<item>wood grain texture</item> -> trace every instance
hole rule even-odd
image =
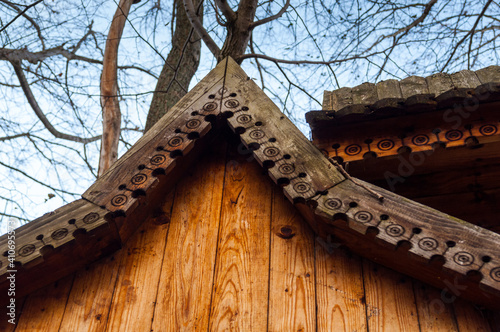
[[[379,101],[380,100],[388,98],[402,98],[402,95],[399,83],[399,81],[391,79],[389,80],[382,81],[376,84],[377,97]]]
[[[109,311],[112,298],[118,274],[119,261],[114,257],[121,257],[118,253],[99,261],[91,265],[87,268],[76,271],[73,283],[64,312],[59,331],[71,332],[76,331],[106,331],[106,326],[108,319]]]
[[[268,294],[269,280],[269,257],[272,186],[255,163],[246,162],[247,157],[231,154],[227,164],[218,243],[215,276],[212,293],[212,300],[209,330],[214,331],[229,330],[252,331],[267,331]]]
[[[226,87],[229,93],[235,93],[234,101],[239,105],[235,108],[223,107],[223,112],[231,111],[234,115],[228,119],[229,126],[236,132],[241,134],[240,138],[244,144],[252,150],[255,157],[260,164],[266,166],[271,177],[275,183],[284,184],[290,183],[284,189],[285,194],[291,201],[298,197],[307,199],[343,180],[344,176],[339,172],[324,158],[322,154],[277,107],[262,91],[242,70],[235,62],[229,59],[227,68]],[[330,170],[326,174],[324,170]]]
[[[364,281],[367,305],[367,319],[369,331],[380,331],[387,332],[392,331],[396,332],[401,331],[419,331],[419,326],[417,310],[411,279],[405,276],[367,260],[363,260]],[[374,308],[379,308],[380,310],[371,312],[369,310],[370,306]]]
[[[0,251],[5,254],[0,257],[1,262],[0,271],[1,278],[0,291],[6,295],[8,287],[7,270],[17,270],[16,277],[16,297],[21,297],[75,271],[80,268],[120,248],[120,240],[115,224],[104,219],[105,211],[93,204],[83,200],[77,200],[22,226],[15,230],[15,267],[9,265],[7,259],[8,239],[6,234],[0,238]],[[0,302],[6,301],[8,297],[1,297]]]
[[[284,196],[279,188],[275,186],[273,194],[271,234],[270,268],[268,331],[313,331],[316,327],[316,304],[314,234],[294,207]]]
[[[49,332],[58,331],[64,314],[65,308],[74,278],[74,275],[69,275],[31,294],[27,297],[23,307],[23,312],[20,317],[15,331],[26,331]]]
[[[317,330],[326,332],[331,331],[367,331],[367,312],[370,316],[378,315],[381,309],[375,306],[367,305],[364,289],[363,280],[363,272],[360,257],[340,248],[331,247],[334,239],[328,241],[317,236],[315,245],[316,259],[316,290],[317,312]]]
[[[457,325],[453,306],[448,299],[447,295],[443,291],[414,280],[413,282],[415,298],[416,302],[419,322],[421,331],[437,332],[444,331],[454,332],[459,331]]]
[[[130,239],[117,257],[120,262],[118,269],[118,277],[114,291],[106,330],[113,331],[142,331],[149,332],[151,328],[151,322],[153,318],[161,272],[162,259],[170,223],[160,222],[154,218],[148,218]],[[161,209],[156,215],[161,216],[160,220],[167,221],[175,194],[171,192],[166,198]]]
[[[489,332],[496,332],[491,327],[484,312],[470,303],[457,298],[453,303],[456,315],[457,324],[460,331]],[[498,330],[498,325],[495,329]]]
[[[224,99],[223,84],[226,62],[224,60],[215,68],[159,120],[144,136],[84,193],[83,197],[99,206],[104,206],[111,212],[131,213],[138,205],[137,198],[144,195],[148,196],[148,191],[158,185],[158,179],[155,175],[159,173],[167,174],[174,169],[176,163],[174,159],[181,155],[186,155],[193,148],[196,139],[204,136],[211,128],[210,120],[219,114],[221,101]]]
[[[226,145],[222,143],[209,151],[208,155],[201,159],[197,167],[179,183],[174,204],[171,223],[162,263],[161,279],[159,281],[157,302],[155,308],[152,331],[206,331],[208,327],[216,251],[224,180]]]

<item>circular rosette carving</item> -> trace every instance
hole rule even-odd
[[[226,101],[225,100],[224,106],[226,106],[228,108],[236,108],[240,105],[238,100],[234,99],[230,99]]]
[[[247,124],[251,122],[252,120],[252,119],[251,115],[247,114],[240,114],[236,119],[237,122],[241,124]]]
[[[65,228],[62,228],[55,231],[51,234],[52,239],[56,240],[60,240],[64,238],[68,235],[69,231]]]
[[[421,146],[426,144],[429,142],[429,138],[428,136],[424,134],[420,134],[413,137],[412,141],[414,145]]]
[[[482,135],[486,136],[490,136],[496,134],[497,130],[497,128],[496,126],[491,124],[489,124],[481,126],[479,130]]]
[[[112,198],[111,203],[114,206],[120,206],[124,205],[127,201],[128,200],[127,196],[126,196],[122,194],[118,194]]]
[[[19,249],[18,254],[20,256],[25,257],[30,255],[34,252],[36,248],[35,245],[31,244],[28,244]]]
[[[95,222],[99,219],[99,214],[94,212],[88,214],[83,218],[83,222],[86,224],[91,224]],[[122,195],[123,196],[126,198],[126,196]]]
[[[474,261],[474,256],[467,252],[459,252],[455,254],[453,260],[454,258],[455,263],[462,266],[467,266],[471,265]]]
[[[361,223],[365,223],[370,222],[373,218],[372,214],[370,212],[366,211],[358,211],[354,216],[354,220]]]
[[[304,193],[310,190],[310,185],[308,183],[304,182],[298,182],[293,186],[294,190],[298,193]]]
[[[434,238],[426,237],[424,238],[423,238],[419,241],[418,245],[422,250],[429,251],[435,250],[438,246],[438,242]]]
[[[386,151],[391,150],[395,145],[394,141],[390,139],[385,139],[378,142],[377,146],[379,150]]]
[[[386,232],[389,236],[393,237],[397,237],[401,236],[405,233],[405,229],[403,226],[396,224],[392,224],[386,227]]]
[[[166,156],[162,154],[158,154],[151,157],[150,162],[153,165],[158,166],[166,162]]]
[[[280,151],[278,148],[274,147],[266,147],[263,152],[265,156],[270,157],[268,158],[273,158],[279,155]]]
[[[210,103],[206,103],[203,107],[203,110],[207,112],[212,112],[216,110],[218,106],[218,104],[214,102],[208,102]]]
[[[191,130],[196,128],[200,126],[201,122],[200,120],[196,119],[192,119],[186,122],[186,127]]]
[[[252,130],[249,135],[250,138],[257,140],[259,140],[265,137],[265,132],[259,129],[255,129],[257,130]]]
[[[445,138],[450,141],[455,141],[459,140],[463,137],[463,133],[459,130],[449,130],[451,131],[447,131],[445,135]]]
[[[353,156],[359,154],[361,151],[362,150],[360,146],[356,144],[351,144],[345,148],[345,153],[348,155]]]
[[[278,169],[280,173],[285,174],[290,174],[294,172],[295,170],[295,169],[294,165],[287,163],[280,165]]]
[[[500,282],[500,266],[494,268],[490,271],[490,275],[492,279],[498,282]]]
[[[168,145],[172,147],[177,147],[183,143],[183,138],[179,136],[175,136],[168,141]]]
[[[324,204],[326,208],[334,210],[340,209],[342,207],[342,203],[340,199],[334,198],[330,198],[326,200]]]
[[[146,174],[141,173],[137,173],[139,174],[134,175],[131,180],[131,183],[135,185],[139,185],[145,183],[147,179],[148,178]]]

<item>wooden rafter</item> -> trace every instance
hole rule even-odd
[[[461,284],[459,295],[491,308],[499,309],[500,281],[500,255],[498,251],[500,235],[462,221],[369,184],[347,176],[327,159],[291,122],[230,57],[220,64],[188,94],[106,173],[83,194],[84,199],[107,211],[106,222],[117,229],[114,238],[124,242],[141,221],[159,192],[168,190],[191,159],[195,158],[201,144],[209,142],[207,135],[220,124],[227,123],[253,153],[258,162],[266,169],[273,181],[282,186],[285,196],[293,202],[313,228],[321,235],[332,234],[354,251],[385,265],[442,288]],[[65,219],[72,215],[68,210]],[[36,237],[36,229],[30,235]]]

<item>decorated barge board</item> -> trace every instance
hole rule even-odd
[[[370,326],[368,311],[375,298],[371,295],[341,293],[344,286],[348,288],[360,284],[352,274],[344,280],[349,286],[336,284],[325,293],[324,307],[318,306],[320,288],[328,284],[333,276],[309,278],[315,270],[321,271],[314,243],[328,252],[342,244],[362,256],[439,288],[450,291],[450,285],[459,285],[460,292],[451,294],[496,311],[500,308],[500,235],[415,202],[351,176],[336,162],[328,158],[305,137],[240,68],[231,58],[223,61],[173,108],[100,178],[82,195],[83,199],[65,206],[18,229],[16,261],[18,297],[23,296],[64,277],[100,258],[105,260],[91,265],[120,284],[113,284],[111,293],[93,288],[109,306],[100,310],[107,313],[104,328],[113,330],[123,316],[131,314],[126,307],[139,305],[153,315],[144,317],[158,329],[168,321],[204,329],[219,329],[225,324],[255,324],[254,329],[265,320],[269,329],[268,317],[277,307],[275,301],[300,281],[303,288],[285,296],[301,296],[308,309],[312,302],[321,311],[352,300],[362,318],[354,325],[366,329]],[[304,274],[283,269],[281,275],[273,274],[281,265],[271,250],[277,240],[270,234],[276,234],[280,240],[303,239],[305,251],[285,245],[279,249],[283,258],[292,253],[309,257],[311,261],[303,260]],[[169,196],[178,181],[187,182],[195,175],[185,171],[199,160],[204,160],[195,168],[202,172],[206,162],[207,169],[199,183],[191,181],[192,189],[176,186],[174,198]],[[6,276],[11,267],[7,255],[0,256],[1,292],[6,294],[9,286]],[[244,157],[225,152],[226,141],[231,141],[235,135],[246,148]],[[164,257],[155,273],[144,275],[133,267],[140,266],[147,270],[156,257]],[[289,207],[292,203],[319,237],[314,241],[310,232]],[[359,258],[347,258],[335,250],[331,260],[338,258],[339,262],[359,264]],[[450,313],[450,303],[441,301],[436,303],[444,307],[425,318],[433,322],[432,314]],[[317,311],[312,317],[302,315],[308,325],[324,319]],[[281,188],[284,196],[264,181],[262,171]],[[34,308],[44,300],[30,294],[25,301]],[[119,263],[106,261],[121,246]],[[262,168],[256,172],[254,163],[248,163],[250,152]],[[280,290],[273,298],[270,283],[279,285]],[[59,293],[58,297],[84,296],[73,292]],[[182,206],[182,200],[191,197],[199,201]],[[5,251],[7,239],[5,235],[0,240],[0,248]],[[61,317],[64,326],[64,315],[71,315],[66,306]],[[272,221],[283,216],[282,227]],[[135,257],[134,247],[145,250]],[[291,319],[286,315],[276,315],[277,319]],[[424,316],[415,328],[423,328]],[[214,195],[214,187],[221,187],[222,191]],[[408,303],[416,303],[409,292]],[[456,317],[450,324],[459,327]],[[158,234],[147,230],[157,227]],[[268,195],[262,204],[261,195]],[[279,201],[283,196],[290,202]],[[233,249],[240,254],[229,254]],[[213,325],[220,320],[223,325]],[[237,243],[243,243],[244,251]]]

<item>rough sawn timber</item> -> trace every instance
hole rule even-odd
[[[252,150],[259,163],[265,167],[274,181],[283,186],[284,193],[297,206],[314,229],[319,232],[332,232],[352,250],[383,264],[443,289],[450,288],[450,284],[459,283],[465,288],[459,295],[491,308],[500,308],[500,254],[498,250],[500,235],[473,225],[356,179],[345,179],[341,172],[330,163],[279,110],[254,82],[250,80],[238,65],[229,58],[227,65],[225,87],[228,93],[234,94],[240,108],[236,112],[223,106],[222,113],[231,111],[235,114],[227,120],[230,126],[239,135],[243,143]],[[376,236],[370,238],[366,234],[368,230]]]

